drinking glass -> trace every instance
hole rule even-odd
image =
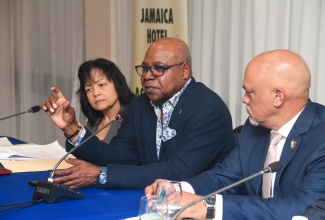
[[[146,196],[142,196],[140,200],[140,205],[139,212],[138,216],[139,220],[163,220],[162,216],[158,213],[155,207],[155,203],[157,199],[157,197],[156,196],[152,196],[149,200]]]
[[[155,206],[160,215],[166,220],[168,220],[172,218],[181,208],[182,200],[182,190],[181,185],[179,182],[171,181],[161,181],[163,182],[158,182],[156,188],[156,193],[157,199],[155,203]]]

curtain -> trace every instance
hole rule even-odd
[[[233,127],[244,123],[247,117],[245,106],[240,102],[243,94],[242,83],[243,73],[248,62],[255,56],[264,51],[282,48],[291,50],[301,55],[306,61],[311,71],[312,79],[310,98],[314,101],[325,104],[324,88],[325,76],[325,1],[319,0],[206,0],[202,1],[188,0],[189,46],[192,54],[193,74],[197,81],[201,81],[221,96],[229,108],[233,118]],[[0,118],[26,110],[34,105],[38,105],[48,98],[52,84],[59,86],[78,111],[78,101],[74,94],[79,85],[76,75],[79,65],[85,61],[84,6],[84,0],[0,0],[0,99],[1,103],[0,112]],[[131,73],[134,69],[132,65],[132,0],[108,0],[111,8],[107,10],[110,15],[111,35],[110,42],[112,50],[110,59],[115,61],[130,82]],[[39,144],[47,144],[58,139],[60,144],[64,146],[64,138],[61,131],[56,127],[41,109],[41,113],[27,114],[0,121],[0,134]]]
[[[83,1],[77,0],[0,0],[0,80],[1,84],[0,89],[0,97],[1,103],[0,118],[17,113],[25,111],[35,105],[39,105],[45,101],[51,93],[50,88],[53,84],[59,87],[70,100],[72,96],[74,80],[79,66],[84,61],[84,14]],[[28,113],[12,118],[0,121],[0,135],[11,136],[31,143],[46,144],[58,140],[60,144],[64,146],[64,138],[61,130],[55,127],[43,110],[37,113]]]
[[[325,1],[319,0],[207,0],[201,1],[189,0],[189,45],[192,53],[194,76],[197,80],[204,83],[221,96],[229,108],[233,119],[234,127],[243,124],[247,118],[245,107],[241,100],[243,94],[242,83],[243,74],[246,66],[253,57],[265,51],[277,49],[289,49],[301,55],[310,67],[312,82],[310,93],[310,99],[325,105],[324,86],[321,85],[325,80]]]

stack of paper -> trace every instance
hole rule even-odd
[[[0,160],[32,160],[36,159],[55,158],[59,158],[63,157],[66,153],[65,149],[59,145],[60,144],[56,141],[52,143],[45,145],[30,144],[16,145],[1,145],[0,148]]]
[[[7,137],[4,137],[0,138],[0,146],[13,145],[8,139]]]

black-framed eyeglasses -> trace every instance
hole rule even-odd
[[[151,74],[156,77],[158,77],[164,75],[164,71],[170,69],[170,68],[183,65],[186,62],[181,62],[181,63],[169,65],[157,65],[149,66],[139,65],[135,66],[136,71],[139,76],[145,76],[149,69],[151,73]]]

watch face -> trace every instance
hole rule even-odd
[[[98,178],[98,182],[101,184],[105,184],[107,181],[107,174],[105,173],[100,173],[99,177]]]
[[[210,196],[212,197],[207,198],[205,201],[207,205],[215,205],[215,196]]]

